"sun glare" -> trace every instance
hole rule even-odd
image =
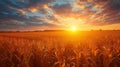
[[[77,27],[75,26],[71,26],[70,29],[72,31],[77,31]]]

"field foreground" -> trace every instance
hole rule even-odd
[[[120,31],[86,31],[82,32],[19,32],[9,33],[5,32],[0,33],[0,67],[120,67]]]

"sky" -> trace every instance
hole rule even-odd
[[[120,0],[0,0],[0,31],[4,31],[21,30],[43,30],[47,29],[51,30],[52,29],[66,29],[73,25],[80,29],[81,30],[101,29],[110,30],[116,30],[120,29]]]

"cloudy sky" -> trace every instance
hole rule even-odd
[[[77,26],[80,30],[98,29],[120,29],[120,0],[0,0],[0,30],[33,30],[50,29],[64,29],[68,28],[73,25]]]

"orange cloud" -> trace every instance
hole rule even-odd
[[[50,9],[45,3],[43,6],[44,9]]]
[[[24,9],[18,9],[18,11],[24,15],[26,15],[26,13]]]
[[[29,11],[33,13],[37,11],[38,9],[34,7],[30,7],[32,8],[28,8],[28,12]]]

